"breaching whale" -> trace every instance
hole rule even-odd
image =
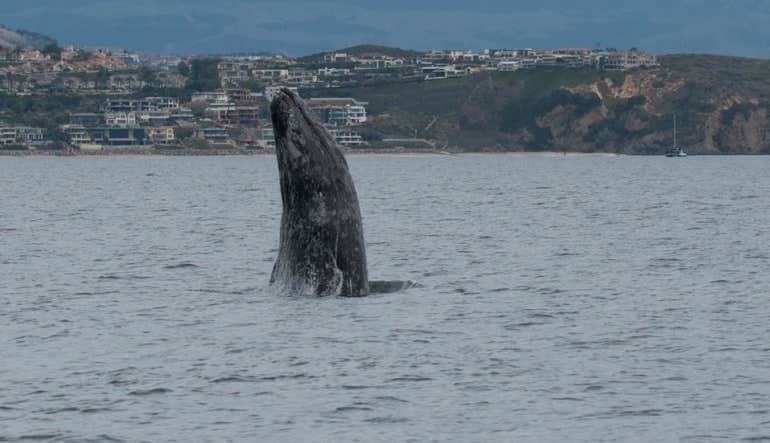
[[[271,285],[293,294],[328,296],[333,295],[356,297],[369,295],[369,287],[362,220],[356,192],[346,161],[335,140],[294,92],[284,88],[277,93],[271,104],[271,114],[275,138],[283,211],[281,221],[278,255],[270,279]]]

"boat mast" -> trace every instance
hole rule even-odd
[[[674,114],[674,146],[675,148],[678,146],[677,143],[677,121],[676,114]]]

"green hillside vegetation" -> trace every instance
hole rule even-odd
[[[399,58],[410,58],[423,56],[422,52],[406,49],[375,45],[358,45],[350,47],[331,51],[312,54],[298,58],[299,62],[311,62],[323,60],[325,54],[334,53],[344,53],[353,56],[381,55]]]

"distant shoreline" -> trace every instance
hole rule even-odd
[[[43,158],[103,158],[140,157],[214,157],[237,156],[275,156],[275,151],[260,151],[240,149],[226,150],[170,150],[166,151],[158,150],[123,149],[110,151],[89,151],[85,152],[67,151],[0,151],[0,158],[38,157]],[[564,156],[607,157],[619,156],[624,154],[606,153],[593,153],[542,151],[500,152],[492,151],[475,152],[459,151],[425,150],[375,149],[377,150],[361,150],[343,151],[346,156],[374,155],[393,156],[410,156],[419,155],[442,156],[485,156],[494,155],[517,156],[562,157]]]

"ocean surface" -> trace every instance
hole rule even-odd
[[[399,293],[358,299],[291,297],[271,293],[267,284],[276,253],[281,209],[276,162],[273,157],[135,158],[1,158],[0,172],[0,441],[251,442],[430,442],[770,441],[770,157],[691,157],[686,159],[594,156],[403,156],[349,156],[362,207],[371,280],[414,280],[422,285]]]

